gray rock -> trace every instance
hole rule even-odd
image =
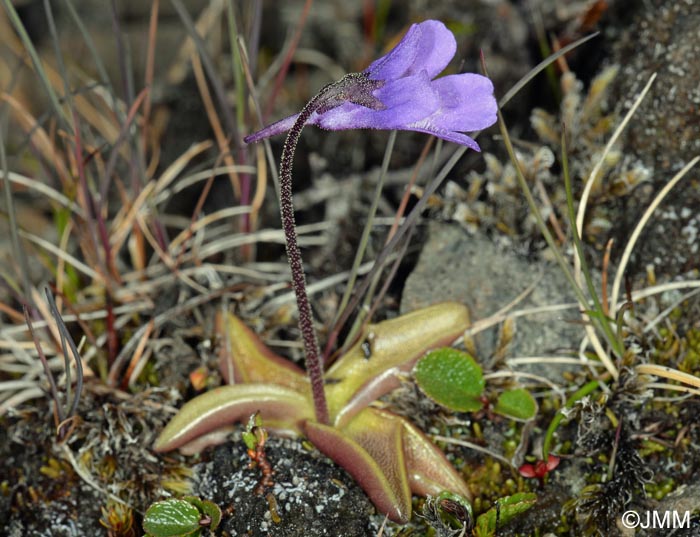
[[[401,303],[402,313],[438,302],[452,300],[469,305],[472,323],[489,316],[513,300],[539,278],[534,290],[514,309],[520,309],[575,302],[573,294],[559,268],[555,265],[543,262],[533,263],[518,255],[500,248],[485,236],[479,234],[469,235],[461,226],[432,222],[428,226],[428,234],[425,245],[414,271],[407,280]],[[572,323],[580,320],[577,308],[549,313],[538,313],[517,318],[514,338],[509,348],[508,356],[539,356],[556,353],[568,352],[575,347],[582,334],[581,326]],[[490,356],[494,353],[498,338],[497,329],[490,329],[476,337],[481,362],[488,364]],[[545,374],[552,374],[551,368],[541,366],[530,370]]]
[[[655,194],[669,181],[674,174],[700,152],[700,62],[696,61],[700,53],[700,3],[691,1],[654,0],[634,5],[640,9],[635,20],[615,46],[610,60],[623,66],[613,93],[618,102],[618,111],[626,110],[654,72],[657,76],[654,84],[623,135],[623,153],[641,159],[652,171],[651,188],[643,188],[624,200],[616,212],[615,223],[616,244],[622,244]],[[700,261],[698,246],[698,231],[700,227],[700,191],[697,187],[700,171],[696,166],[679,184],[656,213],[634,254],[632,272],[642,272],[646,264],[653,263],[657,273],[672,276],[698,268]]]

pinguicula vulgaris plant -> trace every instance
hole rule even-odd
[[[305,286],[305,276],[297,240],[292,199],[292,167],[294,153],[304,125],[311,123],[330,130],[359,129],[365,128],[422,131],[479,151],[478,143],[462,132],[478,131],[496,123],[496,104],[491,81],[483,76],[470,73],[449,76],[433,80],[450,62],[456,51],[455,37],[441,22],[429,20],[412,26],[402,40],[390,53],[374,62],[363,72],[348,74],[340,80],[326,86],[306,104],[300,113],[281,120],[245,138],[245,143],[252,143],[289,130],[283,149],[280,168],[280,205],[288,256],[299,312],[299,323],[304,343],[307,367],[312,383],[317,418],[322,424],[329,421],[322,386],[322,375],[318,348]]]
[[[347,75],[323,88],[300,112],[245,138],[248,144],[288,130],[280,165],[280,198],[281,214],[306,360],[307,373],[271,351],[234,315],[220,316],[216,324],[223,339],[221,365],[225,379],[234,384],[209,391],[187,403],[162,432],[155,445],[156,451],[165,451],[185,445],[229,423],[246,420],[250,414],[258,411],[266,427],[305,435],[321,451],[347,470],[367,493],[378,509],[396,522],[407,522],[411,513],[411,493],[434,496],[446,489],[470,500],[471,493],[460,475],[424,434],[403,417],[369,406],[373,401],[399,386],[399,375],[410,370],[428,350],[454,341],[469,324],[465,306],[453,303],[439,304],[389,321],[367,326],[355,344],[324,373],[307,292],[303,265],[296,232],[292,196],[292,166],[294,154],[303,126],[310,123],[329,130],[364,129],[410,130],[424,132],[478,151],[480,146],[465,133],[483,129],[495,123],[497,107],[490,79],[471,73],[434,78],[443,71],[456,52],[456,39],[443,23],[429,20],[412,26],[398,45],[388,54],[372,63],[365,71]]]
[[[281,120],[245,138],[245,143],[252,143],[289,130],[284,144],[280,168],[280,206],[288,256],[299,313],[299,324],[303,339],[307,368],[311,379],[317,418],[322,423],[328,423],[319,352],[305,285],[305,276],[296,234],[292,196],[292,167],[294,153],[304,125],[313,124],[325,129],[334,130],[373,128],[377,129],[422,131],[479,151],[478,143],[462,132],[478,131],[495,124],[497,107],[491,81],[484,76],[468,73],[434,79],[449,63],[457,51],[455,37],[441,22],[429,20],[412,26],[398,45],[385,56],[375,61],[364,72],[347,74],[340,80],[326,86],[306,104],[300,113]]]

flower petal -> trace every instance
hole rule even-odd
[[[256,132],[245,137],[243,141],[247,144],[255,143],[263,139],[283,133],[291,129],[299,114],[295,114],[271,124]]]
[[[373,92],[374,96],[384,104],[385,110],[375,110],[351,103],[347,103],[320,114],[313,114],[309,122],[327,130],[360,129],[364,128],[383,129],[406,129],[409,124],[431,115],[438,110],[440,103],[437,93],[433,90],[431,81],[426,72],[423,71],[415,75],[396,80],[389,80],[384,86]]]
[[[497,103],[493,95],[493,86],[489,78],[476,74],[467,73],[456,75],[451,75],[433,81],[432,86],[437,92],[441,101],[439,109],[428,118],[426,118],[427,123],[420,122],[418,127],[425,128],[429,125],[438,130],[469,132],[483,129],[490,126],[496,122]]]
[[[456,53],[456,41],[453,34],[445,26],[441,21],[428,20],[418,24],[412,25],[398,45],[387,54],[373,62],[366,70],[372,79],[379,80],[393,80],[412,75],[425,71],[431,79],[444,70]]]
[[[406,130],[410,130],[427,133],[447,141],[468,147],[480,153],[480,147],[474,139],[464,134],[458,132],[443,130],[431,125],[427,119],[425,121],[413,124]]]
[[[353,103],[347,102],[321,113],[314,112],[306,124],[313,124],[328,130],[338,130],[370,128],[375,129],[406,129],[408,124],[430,116],[440,107],[440,98],[433,88],[433,84],[425,70],[415,75],[396,80],[389,80],[380,88],[374,91],[373,95],[386,107],[382,110],[376,110]],[[248,144],[288,131],[294,125],[299,113],[276,122],[244,138],[244,142]]]
[[[493,94],[493,85],[489,79],[480,75],[469,73],[455,75],[451,75],[432,81],[432,88],[438,93],[440,100],[440,107],[430,116],[413,123],[406,128],[432,134],[446,140],[463,145],[479,151],[478,145],[472,138],[460,133],[476,131],[489,127],[496,122],[497,104]]]

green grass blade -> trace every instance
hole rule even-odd
[[[358,269],[362,262],[368,243],[374,220],[383,188],[397,134],[395,130],[390,133],[384,155],[379,177],[377,181],[371,206],[369,207],[367,218],[354,260],[344,294],[340,303],[335,321],[337,321],[347,305],[353,290],[358,274]],[[349,338],[352,339],[352,333]]]

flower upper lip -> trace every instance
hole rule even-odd
[[[361,128],[420,131],[478,150],[478,144],[464,133],[481,130],[495,123],[497,106],[491,81],[483,76],[471,72],[434,79],[450,62],[456,51],[456,40],[441,21],[428,20],[413,25],[394,49],[371,64],[363,73],[371,80],[382,81],[382,85],[371,93],[384,107],[370,107],[347,101],[327,106],[321,105],[321,111],[314,112],[307,122],[328,130],[357,129]],[[298,116],[296,114],[268,126],[244,139],[245,143],[251,143],[289,130]]]
[[[372,79],[397,79],[417,74],[424,70],[430,79],[434,78],[445,69],[456,53],[457,44],[453,34],[445,26],[442,22],[434,20],[428,20],[418,24],[413,24],[398,44],[389,53],[373,62],[366,70]]]

